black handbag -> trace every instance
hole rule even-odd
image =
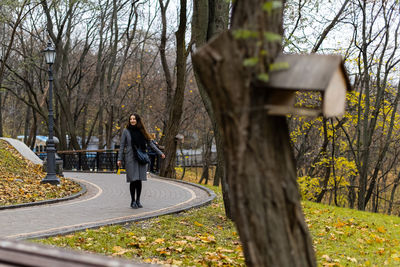
[[[143,151],[142,149],[135,146],[136,154],[137,162],[138,160],[139,164],[143,165],[148,164],[150,163],[150,159],[146,151]]]

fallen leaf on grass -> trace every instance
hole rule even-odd
[[[386,229],[382,226],[380,227],[379,228],[378,226],[377,231],[381,233],[386,233]]]
[[[354,263],[357,263],[357,259],[355,258],[347,257],[347,260]]]
[[[209,235],[205,236],[200,235],[199,237],[202,242],[207,243],[215,243],[216,241],[214,236],[213,235]]]
[[[168,252],[166,248],[157,248],[156,251],[158,251],[160,255],[171,255],[171,253],[169,250]]]
[[[189,236],[184,236],[185,239],[193,242],[197,241],[199,239],[197,237]]]
[[[328,255],[322,255],[322,258],[329,262],[333,261],[332,260]]]
[[[234,250],[222,248],[223,247],[218,247],[217,250],[218,252],[223,253],[234,253]]]
[[[188,242],[185,240],[179,240],[175,242],[175,244],[180,245],[186,245]]]
[[[154,239],[154,243],[160,244],[165,242],[165,239],[163,238],[159,238],[155,240]]]

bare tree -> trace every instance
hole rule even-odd
[[[174,93],[172,98],[167,96],[167,107],[169,116],[166,124],[164,133],[165,137],[162,141],[162,143],[165,147],[166,157],[161,166],[160,175],[166,177],[175,177],[175,165],[177,144],[175,138],[179,131],[179,126],[181,121],[185,87],[186,81],[186,63],[188,55],[185,39],[187,19],[187,0],[181,0],[180,2],[179,25],[176,34],[176,62],[175,66],[176,70],[175,87]],[[167,84],[168,90],[171,90],[172,82],[172,77],[166,59],[165,49],[166,33],[166,10],[168,6],[169,0],[167,0],[165,6],[162,0],[159,0],[162,14],[163,30],[161,40],[160,52]]]
[[[365,101],[363,105],[361,102],[361,97],[358,106],[358,121],[356,131],[356,143],[353,152],[359,172],[358,204],[357,208],[361,210],[365,209],[376,183],[378,173],[382,168],[383,161],[386,156],[391,138],[394,119],[394,113],[390,123],[389,129],[385,138],[385,143],[379,152],[377,157],[372,156],[376,150],[370,149],[377,131],[377,125],[383,105],[385,97],[385,91],[388,85],[388,77],[391,71],[400,61],[396,56],[398,47],[398,38],[400,23],[400,19],[398,13],[399,4],[394,1],[383,2],[381,3],[376,2],[368,3],[365,1],[356,3],[354,7],[361,11],[361,25],[353,24],[357,33],[355,45],[358,49],[360,54],[358,84],[361,93],[365,95]],[[374,30],[375,25],[374,22],[381,19],[383,17],[383,23],[379,28]],[[397,110],[397,106],[399,95],[393,101],[394,110]],[[376,82],[371,79],[371,72],[376,73]],[[394,34],[394,46],[390,44],[392,34]],[[372,175],[369,180],[369,172],[373,170]]]
[[[16,32],[26,14],[26,8],[30,2],[29,0],[25,0],[15,5],[9,5],[9,3],[1,3],[0,8],[0,35],[2,36],[2,40],[0,44],[1,59],[0,70],[0,89],[3,81],[3,77],[7,60],[9,58],[12,48],[16,34]],[[1,104],[0,106],[0,137],[3,136],[3,125],[2,112],[3,106]],[[17,16],[14,18],[11,16],[14,14],[14,10]],[[0,95],[0,103],[2,103],[1,94]],[[10,29],[5,24],[11,25]],[[10,30],[10,34],[5,33]]]

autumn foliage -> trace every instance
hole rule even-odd
[[[40,201],[65,197],[80,191],[81,187],[76,183],[70,180],[64,178],[60,178],[61,182],[60,186],[56,186],[49,184],[41,184],[40,181],[45,177],[46,173],[42,171],[42,167],[31,162],[23,158],[13,147],[3,140],[0,140],[0,206],[14,205],[17,204]]]

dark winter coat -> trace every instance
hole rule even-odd
[[[125,164],[126,176],[127,182],[131,182],[137,180],[147,181],[147,165],[140,165],[134,156],[134,152],[132,148],[131,137],[129,130],[125,128],[122,133],[120,143],[120,148],[118,154],[118,160],[122,160],[125,154]],[[153,142],[147,141],[147,146],[150,146],[158,155],[162,155],[162,152],[157,148]]]

